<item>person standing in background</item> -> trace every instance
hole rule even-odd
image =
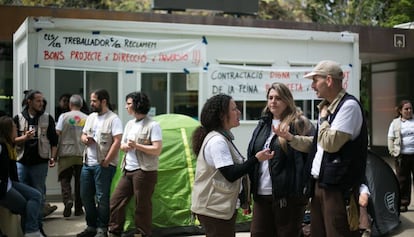
[[[234,100],[229,95],[219,94],[208,99],[202,109],[200,119],[201,125],[193,132],[192,141],[192,148],[197,157],[197,161],[194,185],[193,184],[191,211],[196,214],[197,218],[205,229],[207,237],[235,237],[235,225],[238,208],[248,209],[250,207],[248,190],[249,183],[247,174],[255,165],[255,164],[273,157],[274,153],[267,148],[257,152],[253,158],[246,161],[232,142],[234,138],[230,130],[240,125],[239,119],[241,114]]]
[[[61,190],[64,206],[63,217],[71,217],[73,204],[75,204],[75,217],[83,214],[81,197],[80,196],[80,174],[82,166],[82,154],[85,146],[81,141],[82,130],[86,122],[87,115],[81,112],[83,102],[83,98],[79,95],[75,94],[70,97],[69,102],[69,107],[70,111],[64,113],[59,116],[56,126],[56,131],[59,135],[58,154],[58,179],[61,185]],[[74,190],[75,202],[73,202],[71,182],[73,176],[75,181],[75,186]]]
[[[399,104],[396,109],[397,116],[390,124],[388,132],[388,147],[389,153],[395,160],[395,168],[400,190],[400,212],[406,212],[411,201],[412,180],[414,173],[414,124],[412,103],[407,100],[402,100]]]
[[[296,107],[293,97],[289,89],[285,84],[279,83],[273,83],[267,91],[267,103],[263,111],[263,115],[259,121],[250,141],[248,149],[248,159],[254,159],[257,152],[267,147],[274,152],[274,158],[257,164],[250,174],[250,179],[252,183],[253,205],[253,217],[250,231],[252,237],[268,237],[272,236],[285,237],[290,237],[299,236],[302,230],[302,225],[304,213],[308,200],[303,193],[305,184],[303,179],[304,165],[306,163],[307,153],[296,150],[291,147],[286,139],[278,135],[285,131],[290,131],[290,136],[295,135],[312,136],[313,126],[309,120],[304,116],[300,112]]]
[[[56,106],[55,111],[55,118],[57,122],[58,120],[59,116],[63,113],[70,111],[69,104],[69,100],[71,96],[71,95],[67,93],[60,95],[58,102],[58,106]]]
[[[83,232],[77,234],[77,237],[106,237],[107,233],[110,211],[109,205],[110,199],[110,190],[112,179],[115,173],[118,160],[120,144],[123,130],[122,123],[117,114],[112,111],[109,94],[107,90],[99,89],[92,92],[90,96],[90,104],[92,113],[88,116],[82,132],[81,141],[86,145],[83,165],[81,172],[81,182],[80,187],[81,197],[85,210],[85,216],[87,227]]]
[[[162,150],[162,132],[159,123],[153,120],[147,115],[150,109],[150,101],[147,95],[141,92],[131,92],[126,97],[126,107],[128,114],[135,117],[126,124],[122,138],[121,147],[125,154],[123,161],[122,168],[123,174],[111,197],[110,206],[109,237],[116,237],[121,236],[125,221],[125,209],[131,197],[135,196],[135,234],[144,237],[152,236],[152,202],[151,200],[157,180],[159,157]]]
[[[13,118],[13,119],[17,127],[17,136],[15,140],[17,152],[17,166],[20,183],[22,182],[38,190],[42,195],[42,206],[44,206],[46,194],[46,179],[48,171],[48,167],[54,167],[57,151],[58,136],[55,129],[55,122],[52,116],[45,112],[44,113],[43,94],[37,90],[29,90],[26,94],[24,102],[24,110]],[[43,235],[45,236],[42,226],[40,229]],[[43,212],[38,218],[43,219]]]

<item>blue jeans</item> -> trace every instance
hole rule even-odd
[[[0,205],[6,207],[13,213],[21,215],[21,221],[22,229],[24,233],[29,233],[33,232],[38,231],[41,225],[38,219],[42,209],[41,202],[42,197],[41,193],[37,190],[25,184],[13,181],[11,189],[7,192],[3,199],[0,199]]]
[[[109,210],[110,190],[112,179],[116,171],[116,167],[112,166],[106,167],[106,168],[99,165],[91,166],[83,165],[81,172],[80,194],[85,210],[85,216],[86,222],[88,227],[99,228],[107,228],[109,220]]]
[[[17,166],[18,175],[19,181],[32,187],[40,192],[42,196],[41,201],[41,207],[43,208],[45,204],[46,190],[46,180],[48,169],[48,163],[43,163],[29,166],[21,164],[20,162],[16,162]],[[43,216],[42,210],[39,214],[39,220],[42,224]]]

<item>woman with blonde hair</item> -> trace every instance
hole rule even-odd
[[[312,135],[313,126],[307,118],[298,112],[291,93],[287,86],[281,83],[273,83],[267,91],[267,102],[257,126],[253,133],[248,149],[248,159],[253,159],[257,151],[267,147],[274,152],[273,159],[258,163],[250,174],[250,178],[252,183],[252,191],[254,203],[253,208],[253,217],[251,227],[251,237],[265,237],[269,236],[286,237],[300,236],[302,223],[305,207],[308,201],[303,194],[304,183],[303,176],[303,169],[306,158],[306,153],[293,149],[285,138],[277,135],[280,131],[294,134],[305,135]]]

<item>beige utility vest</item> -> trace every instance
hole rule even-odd
[[[89,126],[84,128],[86,132],[87,136],[96,137],[96,143],[98,163],[104,160],[109,151],[109,150],[113,143],[112,128],[112,123],[115,118],[117,118],[117,115],[111,111],[108,111],[105,115],[104,121],[98,133],[93,136],[93,126],[96,122],[99,114],[95,112],[89,115],[87,119]],[[117,167],[118,158],[119,157],[115,157],[110,164]],[[84,154],[84,163],[86,160],[87,152],[87,148],[85,145]]]
[[[236,208],[238,196],[241,188],[241,178],[233,182],[228,182],[218,169],[209,165],[204,158],[204,150],[205,146],[210,139],[215,136],[224,136],[214,130],[205,137],[199,154],[197,158],[197,167],[194,184],[193,186],[191,211],[194,213],[225,220],[229,220],[234,214]],[[224,138],[227,141],[232,157],[234,163],[243,163],[243,158],[231,142]]]
[[[58,157],[75,156],[82,156],[85,146],[81,141],[82,130],[85,124],[86,119],[88,116],[80,111],[71,111],[65,113],[61,115],[63,119],[62,124],[62,130],[59,138],[58,153]]]
[[[154,171],[158,170],[159,162],[159,158],[158,156],[146,154],[143,152],[136,150],[136,154],[139,164],[140,168],[145,171]],[[135,139],[134,139],[136,143],[146,145],[151,145],[152,143],[151,139],[151,135],[153,123],[154,121],[148,117],[143,118],[143,122],[141,130],[135,135]],[[128,121],[127,125],[126,123],[125,131],[129,131],[132,126],[135,122],[136,120],[134,119],[129,121]],[[122,169],[124,169],[126,164],[126,153],[123,158]]]
[[[45,159],[49,159],[50,151],[50,142],[48,138],[47,137],[47,131],[49,124],[49,114],[45,112],[39,117],[38,121],[36,134],[38,134],[38,150],[40,157]],[[20,134],[24,134],[25,132],[29,130],[29,127],[27,119],[20,113],[18,114],[19,124],[19,130]],[[17,160],[19,160],[23,157],[25,145],[23,142],[22,144],[18,145],[16,145],[17,156]]]
[[[393,130],[394,140],[392,140],[388,138],[387,140],[389,152],[390,155],[394,157],[398,157],[400,155],[401,149],[402,140],[401,139],[401,117],[397,117],[399,118],[395,118],[392,122],[393,126]]]

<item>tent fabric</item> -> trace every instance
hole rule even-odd
[[[191,139],[193,131],[201,124],[198,121],[186,115],[174,114],[166,114],[157,116],[153,119],[159,122],[162,130],[163,142],[163,148],[159,160],[158,179],[152,199],[153,203],[153,220],[154,236],[181,236],[199,234],[204,232],[192,215],[190,208],[191,204],[191,194],[195,173],[196,157],[193,153],[191,147]],[[124,230],[129,230],[134,228],[134,199],[132,198],[127,207],[126,214],[126,222],[124,226]],[[237,230],[248,230],[248,225],[242,224],[252,219],[250,215],[243,215],[239,213],[237,221],[239,224]],[[112,184],[112,192],[122,175],[120,164],[122,159],[120,159]]]
[[[393,170],[383,158],[371,151],[368,152],[366,171],[366,181],[371,194],[369,202],[368,210],[373,220],[372,227],[371,225],[372,236],[381,236],[385,235],[397,227],[400,223],[399,217],[400,195],[398,182]]]

